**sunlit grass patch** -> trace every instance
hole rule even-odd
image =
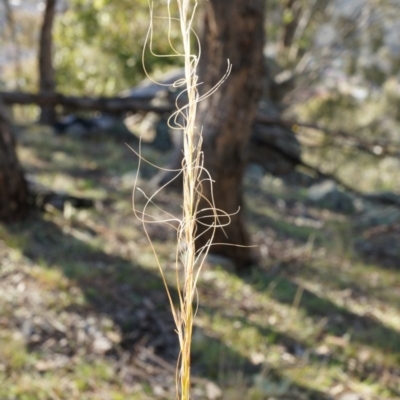
[[[0,398],[47,399],[50,395],[63,399],[152,399],[161,391],[146,374],[131,377],[136,350],[161,328],[160,337],[175,337],[171,321],[166,318],[167,304],[150,246],[132,215],[131,192],[138,159],[122,142],[105,139],[79,142],[66,138],[25,132],[20,135],[20,159],[38,181],[51,187],[100,200],[100,206],[90,209],[73,209],[67,216],[59,211],[32,214],[30,220],[10,227],[0,226],[0,297],[2,304],[0,308]],[[196,317],[193,364],[195,394],[202,400],[207,398],[205,379],[214,381],[222,391],[222,399],[232,400],[273,398],[302,400],[336,398],[346,391],[355,392],[367,400],[397,398],[398,389],[400,312],[399,308],[400,280],[397,271],[360,257],[354,247],[355,241],[362,235],[360,215],[346,215],[304,205],[305,190],[291,186],[280,179],[265,177],[258,185],[248,185],[247,211],[254,243],[264,247],[264,266],[238,277],[229,268],[207,265],[200,278],[198,289],[201,305]],[[150,234],[157,246],[167,279],[176,301],[175,232],[152,224]],[[108,353],[94,354],[92,348],[93,336],[79,342],[79,330],[95,333],[111,341],[114,347]],[[160,198],[161,205],[174,214],[179,214],[180,193],[165,193]],[[77,335],[60,344],[65,334],[57,330],[45,333],[49,315],[52,322],[62,324]],[[27,341],[21,332],[28,327],[30,318],[35,321],[41,341]],[[164,155],[143,147],[145,158],[159,162]],[[57,351],[68,351],[65,365],[56,364]],[[156,171],[148,169],[141,178],[139,186],[147,188],[147,178]],[[168,351],[160,345],[155,341],[155,354]],[[145,336],[136,336],[141,322]],[[167,361],[174,367],[174,360],[167,357]],[[131,338],[140,337],[140,344]],[[9,366],[5,370],[3,358]]]
[[[398,333],[387,329],[384,324],[370,320],[364,328],[357,329],[357,318],[363,318],[364,313],[362,309],[349,307],[347,302],[341,304],[341,295],[344,289],[338,292],[332,287],[333,279],[320,282],[321,288],[317,296],[305,289],[312,284],[312,277],[318,282],[318,274],[305,276],[305,281],[301,281],[302,268],[294,282],[281,276],[273,276],[266,274],[255,274],[244,282],[224,271],[205,272],[208,286],[199,285],[204,304],[212,305],[209,313],[199,312],[199,326],[218,336],[220,341],[250,360],[252,354],[256,354],[255,359],[284,372],[284,376],[295,386],[301,385],[305,389],[327,391],[337,384],[338,379],[345,383],[347,378],[351,376],[360,391],[371,391],[375,396],[393,393],[386,389],[384,383],[368,381],[367,376],[373,376],[378,365],[392,368],[400,362],[397,357]],[[216,289],[221,293],[220,298],[208,297],[209,285],[211,281],[215,282]],[[202,350],[206,356],[209,350],[211,360],[215,355],[215,349],[204,340]],[[327,262],[325,267],[321,267],[328,276],[341,273]],[[302,282],[301,295],[296,307],[295,304],[299,289],[297,282]],[[365,273],[368,267],[359,265],[354,268]],[[372,298],[368,311],[374,313],[374,302]],[[359,305],[368,306],[362,300]],[[355,275],[347,281],[357,279]],[[354,317],[349,314],[352,309]],[[310,376],[314,377],[310,384]],[[217,310],[228,310],[223,312]]]
[[[0,367],[2,371],[7,371],[10,373],[14,374],[24,369],[31,360],[30,354],[26,351],[24,341],[22,335],[13,335],[9,332],[5,332],[0,335]]]
[[[39,262],[40,267],[36,267],[36,266],[31,269],[30,274],[35,280],[40,287],[44,290],[53,290],[68,291],[70,284],[69,280],[66,277],[60,270],[56,269],[50,269],[47,265]]]

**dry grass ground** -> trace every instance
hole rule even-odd
[[[37,181],[54,189],[97,200],[95,208],[79,210],[68,203],[63,212],[51,207],[45,212],[34,212],[27,221],[10,227],[0,225],[0,398],[5,400],[68,399],[173,399],[178,342],[164,289],[148,243],[131,209],[131,193],[138,161],[123,142],[103,137],[84,141],[56,136],[42,128],[24,130],[20,135],[19,156],[27,172]],[[310,399],[373,400],[396,399],[400,397],[400,275],[398,270],[399,232],[393,221],[367,225],[367,212],[345,215],[307,205],[304,199],[304,189],[288,185],[281,180],[266,176],[255,179],[247,177],[245,185],[250,232],[261,256],[261,265],[244,276],[237,276],[223,260],[206,266],[199,283],[200,306],[196,317],[193,350],[194,395],[196,399]],[[173,291],[175,272],[175,233],[160,225],[150,231]],[[171,213],[180,213],[180,195],[175,192],[163,192],[158,202]],[[144,157],[162,165],[169,157],[144,147]],[[140,185],[145,186],[155,170],[145,166],[141,173]],[[378,244],[392,242],[393,252],[382,251]]]

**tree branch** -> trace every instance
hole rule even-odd
[[[284,120],[277,118],[271,118],[264,115],[258,114],[255,119],[259,123],[268,125],[273,124],[279,125],[291,129],[296,126],[317,130],[326,134],[332,139],[336,139],[338,138],[347,142],[343,143],[340,143],[367,153],[372,156],[380,158],[388,156],[396,157],[400,157],[400,150],[394,150],[389,148],[390,143],[383,143],[378,141],[370,142],[359,138],[347,132],[340,130],[332,130],[316,124],[308,123],[304,123],[294,120]]]

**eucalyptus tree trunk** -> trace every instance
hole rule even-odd
[[[285,50],[289,49],[292,45],[294,37],[299,21],[300,15],[301,17],[302,5],[299,0],[287,0],[284,6],[284,18],[283,22],[282,31],[280,35],[279,46],[279,52],[281,53]]]
[[[54,93],[56,88],[55,78],[55,74],[53,66],[52,52],[53,42],[52,31],[55,13],[56,0],[46,0],[46,5],[44,13],[40,36],[39,51],[39,90],[43,93]],[[48,124],[54,123],[56,119],[55,107],[51,105],[45,105],[41,107],[40,122]]]
[[[10,38],[13,46],[14,47],[13,52],[14,63],[15,71],[15,85],[16,89],[19,89],[19,81],[22,75],[21,63],[20,59],[21,51],[19,42],[17,34],[17,29],[12,9],[10,4],[10,0],[3,0],[3,4],[5,9],[5,15],[10,34]]]
[[[15,143],[11,132],[9,122],[2,101],[0,97],[0,221],[9,222],[23,218],[27,215],[28,209],[28,190],[21,166],[19,164],[15,150]]]
[[[209,0],[205,5],[204,30],[202,34],[202,50],[199,71],[201,93],[205,93],[218,83],[227,70],[227,59],[232,65],[232,71],[226,82],[212,95],[199,104],[197,125],[202,127],[203,137],[204,165],[215,182],[212,189],[205,181],[203,185],[203,194],[208,200],[201,200],[199,210],[209,207],[208,201],[213,197],[216,207],[231,215],[231,223],[223,229],[216,230],[211,251],[231,258],[239,269],[245,269],[253,262],[248,232],[245,227],[243,212],[242,180],[246,163],[246,150],[262,91],[264,68],[263,56],[264,38],[264,0]],[[197,227],[197,247],[201,249],[211,237],[212,232],[200,223]],[[201,222],[211,222],[210,218],[204,218],[205,214],[200,212]],[[221,218],[221,223],[226,222],[226,218]]]

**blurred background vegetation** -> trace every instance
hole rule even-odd
[[[244,183],[249,232],[260,256],[260,265],[244,276],[237,275],[229,259],[210,259],[199,282],[200,307],[196,319],[193,362],[194,399],[384,400],[400,398],[400,175],[400,2],[395,0],[268,0],[265,21],[267,40],[264,52],[267,62],[266,89],[260,108],[270,120],[270,128],[283,128],[270,140],[271,150],[260,165],[250,164]],[[164,289],[140,223],[132,217],[131,192],[139,162],[125,142],[138,150],[137,136],[155,135],[162,117],[141,113],[132,131],[117,127],[88,134],[56,134],[54,127],[37,124],[38,106],[11,106],[18,155],[29,181],[44,192],[34,200],[41,210],[17,225],[0,224],[0,398],[9,400],[64,399],[172,399],[178,350]],[[149,25],[149,9],[147,0],[58,0],[53,33],[56,92],[78,96],[116,96],[140,83],[146,76],[142,62],[142,51]],[[0,1],[0,91],[38,92],[37,58],[40,32],[45,3],[38,0]],[[172,288],[175,284],[175,233],[160,225],[150,231]],[[178,57],[154,57],[146,48],[143,59],[148,73],[157,78],[181,65]],[[170,54],[167,19],[154,19],[153,51],[158,54]],[[141,154],[156,165],[166,165],[172,153],[144,144]],[[161,194],[161,204],[172,213],[179,213],[180,195],[174,191]],[[138,183],[146,189],[157,172],[152,166],[142,166]],[[154,2],[154,14],[166,17],[165,2]],[[179,49],[180,33],[172,22],[171,41]],[[290,158],[290,171],[276,173],[289,162],[280,160],[284,155]],[[99,113],[77,112],[89,120]],[[201,29],[200,16],[195,27]]]
[[[377,158],[390,147],[389,154],[396,154],[400,141],[400,96],[399,77],[400,53],[397,35],[399,13],[397,3],[376,0],[343,2],[330,0],[307,3],[300,0],[282,3],[269,0],[265,24],[268,38],[265,52],[270,64],[269,74],[281,81],[288,83],[288,90],[276,94],[284,117],[335,130],[343,130],[371,144]],[[149,27],[148,1],[129,2],[100,0],[87,2],[74,0],[67,3],[59,1],[54,30],[54,66],[56,75],[57,89],[60,93],[75,95],[114,95],[137,84],[145,77],[142,61],[143,44]],[[38,83],[36,55],[43,2],[16,2],[13,11],[16,27],[17,51],[12,43],[9,26],[3,16],[1,41],[3,47],[1,84],[3,88],[36,91]],[[318,136],[317,131],[301,128],[298,137],[318,144],[315,152],[309,145],[302,150],[306,161],[317,163],[324,159],[324,170],[334,172],[350,185],[348,177],[352,175],[351,162],[355,156],[361,162],[364,179],[356,181],[360,190],[399,189],[398,183],[386,178],[386,171],[393,171],[399,168],[398,161],[393,159],[370,163],[371,157],[358,152],[357,145],[348,139],[345,146],[336,147],[332,135]],[[154,76],[179,65],[181,59],[177,57],[153,57],[147,48],[144,59],[147,71]],[[152,43],[154,53],[166,55],[170,53],[166,33],[168,29],[168,20],[156,18]],[[171,40],[179,49],[179,33],[177,25],[172,23]],[[166,16],[166,6],[157,1],[154,5],[154,15]],[[38,108],[31,107],[30,120],[34,119]],[[15,68],[15,57],[20,58],[20,68]]]
[[[114,1],[103,0],[89,1],[74,0],[67,3],[58,2],[59,12],[55,20],[54,31],[54,65],[57,76],[57,88],[62,93],[79,95],[111,95],[135,85],[145,77],[142,61],[142,54],[144,42],[149,26],[149,6],[147,1],[143,0],[136,1],[132,4],[126,0]],[[20,2],[15,8],[15,22],[17,26],[17,38],[23,57],[22,76],[15,76],[14,65],[9,65],[2,77],[3,85],[11,89],[18,81],[21,88],[29,90],[36,90],[37,80],[34,55],[37,50],[43,2],[36,2],[36,8],[32,11],[31,7],[35,7],[35,1],[30,8],[25,2]],[[170,54],[169,42],[165,40],[168,26],[168,20],[154,19],[155,28],[153,39],[153,51],[158,54]],[[145,53],[146,67],[150,73],[163,71],[170,66],[179,64],[179,59],[171,57],[157,58]],[[172,22],[171,40],[179,48],[179,26]],[[166,7],[159,2],[154,7],[155,15],[165,16]],[[3,25],[2,46],[10,44],[9,30]]]

